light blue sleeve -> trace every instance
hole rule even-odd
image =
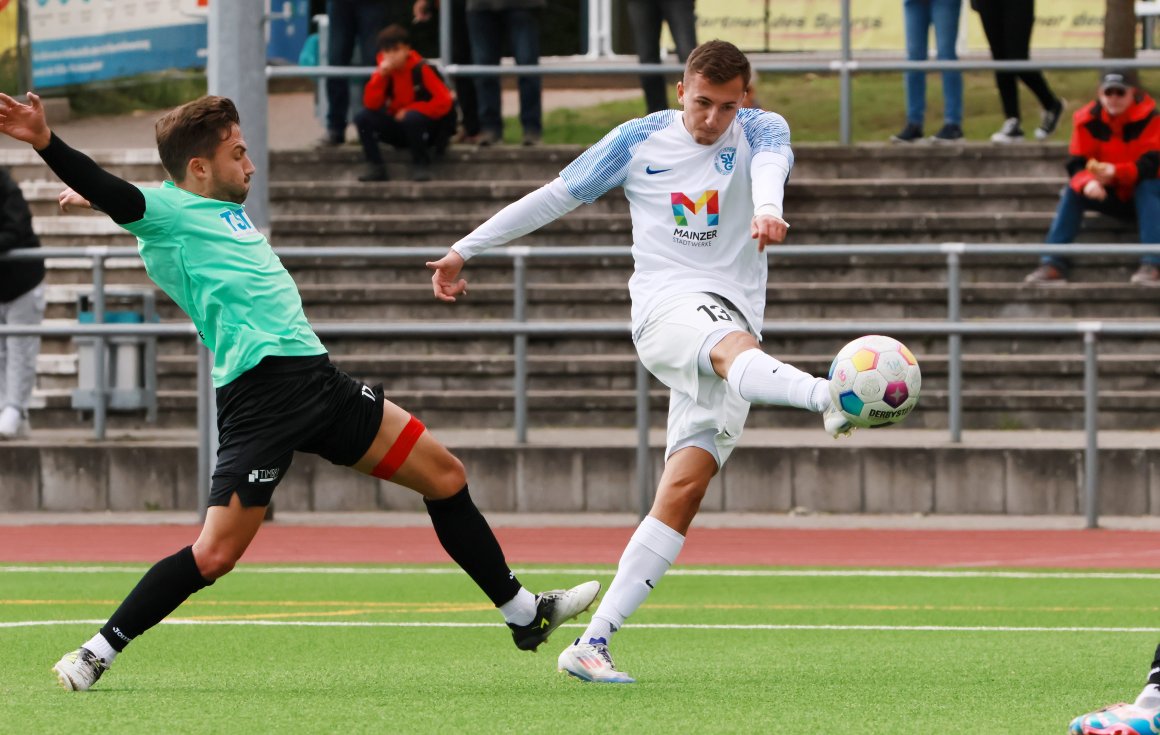
[[[623,184],[626,179],[629,165],[638,147],[652,135],[670,126],[680,112],[673,110],[665,110],[620,124],[561,171],[560,175],[572,196],[581,201],[591,204],[606,192]]]
[[[750,148],[751,157],[762,152],[770,152],[779,154],[785,157],[792,169],[794,158],[790,143],[790,129],[784,117],[777,113],[751,108],[745,108],[738,111],[738,118]]]

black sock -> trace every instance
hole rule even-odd
[[[102,635],[116,651],[120,652],[136,637],[164,619],[192,594],[213,583],[205,580],[198,570],[191,546],[187,546],[176,553],[157,562],[142,578],[125,599],[100,631]]]
[[[516,596],[521,586],[507,565],[503,552],[489,525],[473,502],[466,485],[456,495],[440,500],[424,500],[440,543],[449,555],[475,582],[498,608]]]

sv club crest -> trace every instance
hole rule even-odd
[[[717,155],[714,162],[717,172],[722,175],[731,175],[735,167],[736,147],[729,146],[722,149]]]

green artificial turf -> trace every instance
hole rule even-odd
[[[117,733],[430,732],[651,732],[1063,733],[1073,715],[1131,697],[1141,688],[1160,630],[1158,579],[1059,578],[669,575],[612,645],[617,664],[640,680],[629,686],[588,685],[555,672],[555,657],[581,626],[564,627],[536,655],[515,650],[497,614],[462,573],[345,573],[261,572],[244,566],[193,598],[173,616],[197,625],[163,624],[135,642],[91,692],[75,693],[59,690],[49,669],[61,654],[85,641],[97,628],[102,621],[145,569],[137,565],[124,571],[12,571],[0,567],[0,645],[6,665],[0,671],[0,732],[49,733],[81,728]],[[521,581],[534,590],[577,584],[589,575],[561,569],[520,570]],[[611,569],[594,576],[607,585]],[[485,624],[481,627],[446,627],[440,624]],[[46,623],[11,627],[17,621]]]

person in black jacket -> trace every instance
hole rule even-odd
[[[1036,139],[1043,140],[1050,136],[1058,126],[1066,104],[1053,93],[1042,73],[1037,70],[1020,72],[996,71],[995,76],[1005,119],[1000,130],[991,136],[992,143],[1011,143],[1023,140],[1017,81],[1021,80],[1036,97],[1042,109],[1040,126],[1034,131]],[[1035,19],[1034,0],[971,0],[971,7],[978,12],[994,60],[1028,60],[1031,36]]]
[[[36,374],[36,362],[40,346],[40,337],[10,336],[0,338],[0,440],[26,436],[29,430],[28,406]],[[45,268],[42,259],[0,262],[0,324],[36,325],[42,322],[45,306],[44,286]],[[19,186],[4,169],[0,169],[0,255],[12,250],[39,247],[39,241],[32,228],[31,213]]]

